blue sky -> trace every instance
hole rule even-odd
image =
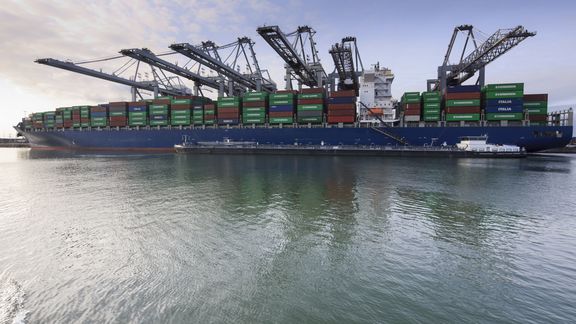
[[[470,23],[488,36],[498,29],[522,25],[538,35],[525,41],[487,67],[487,83],[525,82],[525,91],[532,93],[549,92],[551,106],[576,104],[576,18],[576,3],[569,1],[487,1],[477,2],[455,1],[426,2],[412,1],[306,1],[294,0],[272,1],[96,1],[91,4],[78,1],[27,1],[5,0],[0,10],[0,96],[4,99],[0,111],[0,137],[12,133],[11,128],[26,113],[49,110],[58,107],[130,99],[129,88],[112,83],[33,63],[35,59],[42,57],[77,60],[112,56],[122,48],[145,47],[157,52],[166,51],[172,42],[198,43],[209,39],[219,44],[229,43],[241,36],[248,36],[256,42],[256,53],[262,67],[268,69],[277,83],[282,86],[283,62],[255,31],[261,25],[278,25],[286,32],[295,30],[298,25],[309,25],[317,31],[316,41],[325,70],[332,71],[333,65],[328,54],[329,47],[345,36],[356,36],[365,68],[377,62],[393,70],[396,76],[392,94],[399,98],[404,91],[423,91],[427,79],[435,77],[437,66],[441,64],[454,26]],[[89,66],[111,71],[115,66]],[[173,57],[183,63],[183,58]]]

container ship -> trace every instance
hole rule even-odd
[[[159,70],[194,81],[194,93],[188,88],[171,86],[159,79],[143,82],[89,69],[79,64],[51,59],[38,59],[39,63],[127,85],[132,89],[132,101],[58,108],[53,111],[38,112],[24,118],[15,128],[36,149],[151,151],[173,151],[176,144],[226,141],[258,143],[265,145],[384,147],[410,146],[425,147],[454,146],[462,137],[485,136],[491,144],[519,146],[530,152],[566,146],[572,138],[573,111],[548,112],[548,95],[524,93],[524,83],[484,84],[484,67],[525,39],[535,35],[522,27],[500,30],[464,55],[457,64],[448,64],[456,36],[460,34],[473,38],[473,28],[470,24],[456,27],[443,65],[438,68],[438,79],[428,80],[426,91],[405,92],[399,101],[392,98],[391,87],[394,77],[392,70],[375,65],[370,69],[363,69],[355,37],[345,37],[328,51],[334,60],[335,71],[327,75],[320,63],[313,39],[315,31],[304,25],[291,33],[283,33],[278,26],[263,26],[256,31],[286,62],[285,90],[278,90],[257,63],[251,39],[244,37],[233,43],[220,47],[209,41],[196,45],[185,43],[171,45],[174,54],[184,55],[217,74],[209,77],[172,63],[146,49],[121,50],[122,55]],[[238,54],[232,64],[222,59],[218,51],[227,48]],[[212,99],[201,95],[202,86],[218,90],[218,98]],[[247,72],[239,73],[237,58],[247,59]],[[143,99],[141,91],[154,92],[153,99]],[[472,85],[462,84],[477,74],[479,79]]]

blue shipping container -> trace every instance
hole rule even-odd
[[[521,106],[501,105],[495,105],[491,106],[486,106],[485,108],[485,112],[488,113],[522,113],[524,108],[520,105]]]
[[[523,104],[523,99],[521,98],[503,98],[499,99],[486,99],[485,103],[487,107],[488,106],[495,106],[499,105],[512,106],[522,106]]]
[[[336,97],[332,98],[328,98],[328,103],[331,104],[344,104],[355,103],[356,101],[356,97]]]
[[[479,92],[481,91],[481,87],[478,85],[465,85],[463,86],[458,86],[448,87],[447,90],[448,93],[456,93],[475,92]]]
[[[269,111],[272,112],[290,112],[294,111],[294,106],[292,105],[272,105],[269,107]]]
[[[131,112],[145,112],[147,110],[146,107],[147,106],[133,106],[128,108],[128,110]]]
[[[167,115],[151,115],[150,118],[152,120],[167,120]]]

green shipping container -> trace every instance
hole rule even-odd
[[[263,111],[261,112],[244,112],[243,115],[244,118],[264,118],[265,116],[265,112]]]
[[[446,106],[449,107],[471,106],[480,106],[480,100],[478,99],[464,99],[460,100],[446,100]]]
[[[297,120],[298,120],[298,123],[320,123],[324,120],[323,119],[321,116],[315,117],[303,117],[299,116]]]
[[[82,127],[89,127],[90,125],[90,123],[88,122],[84,122],[79,125]]]
[[[76,122],[71,125],[74,127],[81,127],[81,123],[77,122]]]
[[[126,113],[124,112],[109,112],[110,117],[114,117],[118,116],[123,117],[121,116],[126,116]]]
[[[425,109],[430,108],[439,109],[441,105],[440,106],[440,102],[435,102],[437,103],[424,103],[423,108]]]
[[[255,92],[253,93],[245,94],[242,100],[245,102],[264,101],[268,99],[268,94],[266,93],[259,92]]]
[[[272,106],[273,105],[293,105],[294,103],[293,99],[271,99],[269,104]]]
[[[423,111],[424,115],[438,115],[440,114],[440,110],[438,109],[426,109]]]
[[[261,118],[247,117],[243,117],[243,123],[252,124],[260,124],[265,123],[265,118]]]
[[[272,124],[282,124],[287,123],[291,124],[294,121],[292,117],[271,117],[269,121]]]
[[[424,121],[438,121],[440,120],[440,116],[438,115],[424,115],[423,118]]]
[[[236,103],[240,103],[241,99],[240,97],[218,97],[217,101],[220,103],[228,102],[228,103],[232,102]]]
[[[402,98],[401,101],[403,103],[420,103],[421,99],[419,98]]]
[[[323,105],[321,104],[310,104],[306,105],[298,105],[297,108],[298,111],[322,111],[323,109]]]
[[[285,93],[281,94],[272,94],[269,96],[270,100],[293,100],[294,96],[294,94],[292,93]]]
[[[480,114],[447,114],[446,117],[446,121],[476,121],[480,120]]]
[[[486,119],[490,121],[503,120],[522,120],[524,114],[520,113],[487,113],[486,115]]]
[[[163,126],[168,125],[168,121],[166,120],[150,120],[150,125],[153,126]]]
[[[211,110],[204,110],[204,115],[213,115],[215,114],[215,110],[213,109],[209,109]]]
[[[147,113],[145,112],[129,112],[128,114],[129,118],[136,117],[146,117],[147,115]]]
[[[308,93],[306,94],[298,94],[298,99],[319,99],[324,98],[324,94],[322,93]]]
[[[510,98],[523,98],[523,91],[521,90],[516,91],[512,90],[509,91],[487,91],[485,95],[486,100],[487,99],[491,99]]]
[[[423,100],[424,104],[429,103],[437,103],[441,102],[441,98],[442,99],[439,95],[439,97],[435,97],[423,98]]]
[[[542,101],[526,102],[526,100],[523,104],[524,108],[547,108],[547,101]]]
[[[265,112],[265,107],[244,107],[243,110],[243,112]]]
[[[191,116],[191,111],[179,110],[177,111],[171,111],[171,116]]]
[[[129,121],[128,124],[130,126],[147,126],[146,121]]]
[[[441,97],[441,93],[438,91],[432,91],[430,92],[424,92],[422,93],[422,97],[424,100],[429,99],[434,99],[439,98]]]
[[[190,99],[172,99],[171,103],[174,104],[180,105],[183,104],[192,104],[192,100]]]
[[[506,90],[519,91],[523,91],[524,89],[524,83],[509,83],[505,84],[488,84],[484,89],[487,91],[499,91]]]
[[[196,117],[197,116],[201,117],[205,114],[204,113],[203,111],[193,111],[193,114],[192,115]]]
[[[205,120],[204,123],[204,125],[214,125],[215,121],[213,120]]]
[[[527,113],[534,115],[545,115],[548,113],[548,109],[546,107],[538,108],[532,108],[524,107]]]
[[[190,120],[191,118],[191,116],[189,115],[178,115],[174,116],[175,115],[171,116],[171,119],[174,120]]]
[[[218,101],[217,106],[219,108],[228,108],[239,107],[240,105],[240,101],[228,101],[222,102]]]

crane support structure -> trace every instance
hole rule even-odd
[[[259,91],[274,92],[276,89],[275,85],[269,83],[261,84],[262,76],[258,66],[256,64],[256,70],[253,77],[244,75],[222,62],[213,42],[206,42],[206,46],[204,50],[187,43],[170,44],[171,49],[213,70],[219,74],[225,76],[230,80],[244,87]],[[252,43],[248,38],[239,39],[239,42],[245,42]],[[247,56],[246,52],[242,49],[242,55]],[[213,57],[209,54],[210,52],[215,53]],[[255,59],[254,55],[251,56]]]
[[[344,37],[340,45],[339,43],[334,44],[329,52],[332,56],[339,79],[338,86],[338,90],[355,90],[358,96],[359,87],[358,74],[363,72],[363,66],[357,46],[355,37]]]
[[[296,31],[289,34],[284,34],[278,26],[264,26],[257,28],[257,31],[264,39],[278,54],[285,62],[287,66],[287,77],[292,76],[301,84],[311,87],[321,87],[326,77],[326,74],[321,66],[313,37],[315,31],[311,28],[307,26],[300,26]],[[292,45],[287,38],[295,35],[295,41]],[[286,88],[291,88],[291,83],[288,79]],[[309,44],[310,52],[308,56],[306,52],[308,48]]]
[[[449,86],[454,86],[459,85],[471,78],[478,72],[480,72],[478,83],[483,86],[484,80],[484,69],[487,65],[495,60],[527,38],[537,35],[536,33],[527,31],[523,26],[519,26],[509,29],[500,29],[490,36],[484,42],[478,45],[472,25],[463,25],[455,28],[450,41],[447,52],[444,58],[443,65],[438,68],[438,80],[428,80],[428,89],[434,88],[442,90]],[[457,35],[461,32],[467,33],[466,40],[460,56],[459,63],[451,65],[448,63]],[[473,42],[474,48],[472,52],[465,57],[464,56],[470,40]]]
[[[114,75],[83,67],[73,63],[50,58],[44,58],[34,61],[37,63],[46,65],[82,74],[121,84],[129,86],[135,89],[139,89],[156,92],[166,95],[186,95],[186,92],[175,89],[171,89],[159,88],[157,82],[151,81],[146,81],[140,82],[124,78]]]

